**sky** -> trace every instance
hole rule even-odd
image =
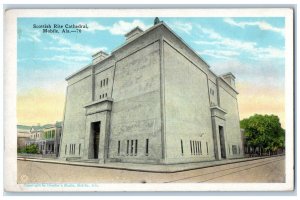
[[[62,120],[65,100],[66,83],[65,78],[93,61],[91,55],[100,50],[110,53],[125,42],[125,34],[137,26],[145,30],[153,25],[154,18],[112,18],[18,18],[17,51],[17,116],[18,124],[31,125],[51,123]],[[285,81],[285,36],[284,32],[285,24],[284,18],[274,17],[259,17],[225,18],[216,17],[204,18],[169,18],[159,17],[165,23],[208,63],[214,73],[218,75],[232,71],[236,78],[236,86],[239,93],[238,97],[240,120],[255,114],[273,114],[279,116],[282,126],[285,127],[284,87]],[[89,29],[81,29],[81,32],[63,33],[61,28],[58,33],[43,33],[42,28],[32,28],[36,25],[44,25],[49,23],[53,29],[53,24],[76,24],[87,24]]]

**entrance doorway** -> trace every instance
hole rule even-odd
[[[92,149],[93,154],[93,158],[96,159],[98,159],[99,149],[100,132],[100,121],[98,122],[92,122],[91,125],[91,133],[93,145],[93,151]]]
[[[223,126],[219,126],[219,130],[220,144],[221,152],[221,156],[222,160],[224,158],[226,158],[226,153],[225,144],[224,131]]]

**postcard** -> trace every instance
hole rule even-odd
[[[240,9],[45,9],[8,9],[5,14],[4,101],[5,108],[4,149],[5,190],[14,192],[57,191],[292,191],[294,187],[294,136],[293,79],[294,75],[293,56],[293,10],[286,8]]]

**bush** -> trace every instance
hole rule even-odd
[[[18,148],[18,153],[25,153],[34,154],[38,154],[39,152],[39,150],[38,145],[34,144],[32,144],[27,146],[24,148]]]

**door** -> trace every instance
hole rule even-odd
[[[91,125],[92,138],[93,152],[93,157],[94,159],[98,159],[99,149],[100,132],[100,122],[93,122]]]
[[[224,131],[223,126],[219,126],[219,132],[220,142],[221,154],[221,158],[226,158],[226,153],[225,144]]]

